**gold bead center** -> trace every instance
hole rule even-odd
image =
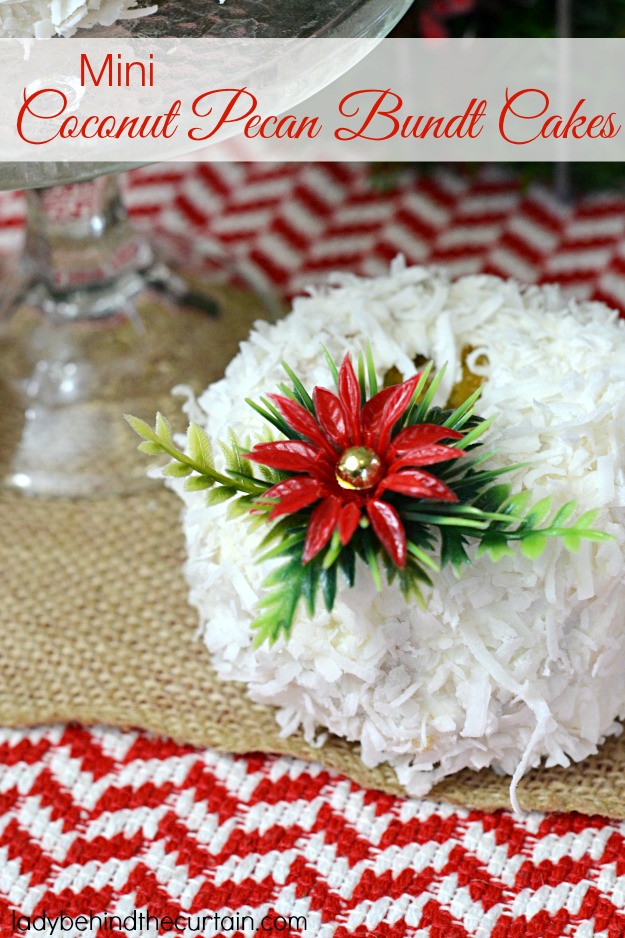
[[[371,488],[379,482],[383,472],[383,467],[381,461],[376,453],[367,447],[358,446],[347,449],[342,455],[336,467],[336,478],[339,485],[343,488],[353,490],[361,490]]]

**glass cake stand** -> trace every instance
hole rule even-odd
[[[255,318],[277,316],[276,305],[244,282],[225,257],[216,256],[211,271],[200,280],[163,256],[133,229],[121,197],[118,173],[137,164],[59,163],[0,163],[0,189],[26,189],[27,211],[25,242],[21,258],[0,272],[0,486],[33,495],[83,497],[135,492],[150,483],[145,474],[145,458],[136,452],[133,436],[121,416],[125,411],[152,420],[156,410],[171,410],[170,389],[180,382],[198,391],[220,376],[221,364],[233,354]],[[231,0],[219,5],[216,0],[163,0],[155,15],[89,31],[91,37],[370,38],[385,37],[411,5],[412,0]]]

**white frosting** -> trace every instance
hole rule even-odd
[[[97,25],[108,26],[119,20],[133,19],[155,13],[157,6],[137,6],[137,0],[0,0],[0,38],[50,38],[56,36],[70,37],[79,29],[89,28]]]
[[[615,536],[609,543],[583,542],[579,553],[571,554],[554,538],[538,561],[527,560],[519,551],[495,564],[483,556],[458,579],[448,567],[437,576],[425,609],[407,603],[395,585],[377,593],[367,570],[358,570],[356,589],[341,587],[332,614],[320,608],[312,621],[300,608],[290,640],[253,650],[250,628],[265,570],[255,563],[254,548],[261,534],[249,535],[245,520],[226,520],[227,504],[206,508],[203,493],[183,493],[181,483],[173,483],[185,501],[184,526],[188,549],[186,573],[214,666],[222,679],[246,682],[253,700],[277,706],[276,717],[285,736],[302,726],[307,740],[322,742],[324,729],[360,743],[366,765],[390,762],[408,793],[423,795],[441,778],[462,768],[492,766],[514,776],[514,786],[524,771],[546,757],[548,765],[566,765],[592,754],[605,736],[621,731],[616,719],[625,714],[625,323],[602,304],[568,302],[557,287],[525,287],[488,276],[470,276],[451,283],[443,272],[406,267],[397,261],[390,276],[369,280],[341,276],[339,286],[296,300],[292,314],[276,325],[259,324],[228,369],[227,374],[187,408],[216,442],[232,427],[242,435],[263,430],[263,421],[244,402],[245,397],[260,398],[285,378],[279,363],[284,358],[308,387],[331,384],[320,346],[323,342],[337,361],[349,350],[356,355],[369,338],[380,375],[395,364],[406,378],[416,371],[411,359],[419,352],[449,366],[438,397],[441,404],[460,375],[460,351],[469,344],[488,359],[479,414],[497,417],[486,444],[498,448],[491,465],[528,461],[530,465],[506,478],[517,488],[529,487],[534,501],[551,494],[555,506],[576,498],[581,510],[601,508],[596,525]]]

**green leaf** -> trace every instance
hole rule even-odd
[[[470,558],[465,549],[466,540],[461,531],[451,528],[441,529],[441,566],[450,563],[456,573],[460,571],[462,567],[466,565],[470,566],[471,562]]]
[[[500,508],[510,496],[510,485],[503,483],[490,487],[480,494],[480,496],[474,501],[474,506],[486,512],[498,512]]]
[[[355,572],[356,554],[349,544],[346,549],[341,552],[338,558],[338,565],[349,587],[353,587],[355,580]]]
[[[455,444],[456,448],[464,450],[474,444],[482,435],[486,433],[494,421],[494,417],[483,420],[482,421],[465,434],[462,440],[458,440]]]
[[[425,367],[415,390],[415,394],[413,398],[413,403],[409,409],[405,425],[416,424],[424,421],[426,415],[434,395],[443,377],[445,370],[445,365],[435,374],[428,388],[420,402],[416,405],[416,400],[424,389],[434,363],[430,361]]]
[[[255,503],[254,499],[247,495],[243,495],[238,498],[229,505],[226,516],[228,520],[234,519],[250,513]]]
[[[521,553],[527,558],[531,560],[537,560],[543,552],[547,543],[547,539],[545,535],[539,532],[534,532],[524,537],[520,540],[519,547]]]
[[[300,380],[284,360],[281,363],[283,368],[293,383],[294,389],[299,401],[311,414],[315,415],[315,409],[313,400]]]
[[[249,532],[252,533],[256,531],[260,528],[266,526],[267,520],[267,513],[260,510],[253,509],[255,510],[250,512],[247,519]]]
[[[594,509],[585,512],[576,519],[574,527],[579,532],[588,529],[595,521],[600,514],[600,510]]]
[[[509,515],[514,519],[520,521],[522,520],[531,498],[531,493],[528,491],[522,491],[510,497],[501,509],[502,512]]]
[[[304,589],[303,582],[306,568],[301,566],[301,554],[290,559],[287,564],[270,574],[263,583],[263,587],[271,589],[257,604],[260,612],[252,623],[252,629],[256,631],[254,646],[259,647],[265,640],[272,644],[283,634],[288,639],[295,614]]]
[[[430,361],[420,373],[420,376],[414,391],[412,399],[407,409],[397,425],[398,430],[409,426],[423,421],[417,415],[420,408],[417,402],[427,382],[433,363]]]
[[[279,390],[283,395],[291,400],[296,403],[301,403],[298,399],[297,393],[290,387],[284,382],[280,382],[278,386]]]
[[[303,597],[305,601],[308,612],[311,617],[314,615],[316,604],[316,596],[317,588],[319,584],[320,574],[319,566],[313,560],[304,566],[301,587]]]
[[[458,503],[446,503],[444,507],[444,517],[451,519],[462,519],[475,522],[500,521],[510,524],[510,518],[506,514],[494,512],[487,512],[474,505]],[[418,511],[404,510],[405,517],[418,516],[418,519],[428,523],[433,523],[433,518],[441,513],[441,502],[423,502],[418,503]]]
[[[238,488],[246,492],[261,497],[270,487],[270,483],[236,471],[231,470],[227,470],[229,477],[236,483]],[[271,498],[267,500],[274,502],[275,500]]]
[[[251,399],[245,398],[248,405],[289,439],[298,439],[301,437],[293,431],[282,417],[270,403],[265,401],[267,409],[264,408]]]
[[[337,567],[334,565],[330,567],[322,569],[320,581],[325,604],[327,610],[331,611],[334,605],[337,589]]]
[[[146,440],[138,445],[138,450],[149,455],[162,455],[166,453],[166,451],[161,444]]]
[[[409,600],[412,596],[421,608],[425,608],[425,603],[423,595],[419,585],[419,569],[416,565],[413,567],[408,566],[397,571],[397,574],[401,591],[406,600]],[[423,577],[427,583],[431,582],[427,576]]]
[[[239,460],[236,452],[231,445],[219,440],[218,445],[222,453],[227,469],[238,471],[239,467]]]
[[[458,406],[444,422],[443,426],[453,429],[459,429],[472,414],[472,408],[480,396],[482,391],[481,386],[469,396],[462,404]]]
[[[563,544],[566,549],[572,552],[577,552],[580,547],[582,538],[580,534],[568,531],[562,534],[561,539]]]
[[[389,585],[393,583],[399,574],[399,569],[385,550],[380,552],[380,557],[387,579]]]
[[[232,488],[224,486],[216,486],[207,494],[207,504],[212,506],[213,505],[219,504],[232,498],[238,494],[238,490],[232,486]]]
[[[382,592],[382,583],[378,559],[376,551],[371,539],[367,537],[364,546],[366,560],[369,566],[371,574],[375,587],[378,592]]]
[[[208,489],[214,486],[215,484],[214,480],[209,477],[201,475],[197,475],[187,479],[185,486],[185,491],[199,491]]]
[[[395,568],[400,577],[400,585],[402,573],[407,577],[424,584],[431,585],[432,580],[426,566],[430,569],[429,564],[424,565],[417,557],[410,552],[408,552],[405,566],[402,571]],[[432,572],[440,572],[437,564],[437,570]]]
[[[259,464],[255,467],[260,477],[271,485],[275,484],[283,478],[279,471]],[[255,476],[258,482],[262,480]]]
[[[560,507],[555,514],[550,525],[553,527],[564,525],[571,517],[575,513],[576,503],[574,500],[570,500]]]
[[[551,511],[552,501],[552,497],[545,497],[533,505],[523,520],[523,526],[534,528],[541,524],[547,517]]]
[[[187,432],[187,446],[190,458],[203,470],[211,470],[214,468],[212,464],[212,449],[206,433],[199,425],[192,421],[189,425]]]
[[[480,461],[481,457],[477,459],[471,459],[468,465],[460,460],[455,461],[459,464],[458,468],[466,470],[465,476],[457,480],[454,478],[454,490],[459,497],[463,500],[469,496],[461,495],[465,490],[476,489],[481,490],[485,484],[516,469],[523,468],[523,464],[516,464],[495,469],[489,470],[484,470],[474,473],[472,467]]]
[[[274,558],[284,555],[291,548],[302,544],[305,536],[300,533],[296,533],[279,542],[278,545],[262,554],[257,558],[257,562],[261,563]]]
[[[371,346],[368,339],[365,344],[365,352],[369,389],[369,396],[372,397],[378,392],[378,386],[376,373]]]
[[[146,421],[128,414],[124,414],[124,417],[132,429],[141,437],[145,440],[148,441],[158,442],[157,435],[147,423]]]
[[[488,519],[482,520],[478,518],[460,517],[454,515],[432,514],[426,511],[419,511],[403,510],[402,517],[414,521],[441,526],[450,526],[483,531],[487,529],[489,525]],[[440,503],[437,508],[440,512]]]
[[[581,531],[577,532],[582,539],[598,542],[604,542],[613,541],[614,537],[608,533],[598,530],[584,528]]]
[[[267,532],[257,547],[258,552],[261,552],[277,539],[282,539],[285,535],[290,534],[297,530],[299,526],[296,520],[297,516],[290,515],[286,515],[271,524]],[[305,530],[302,526],[300,533],[303,543],[305,536]],[[251,499],[252,505],[258,505],[258,499]],[[251,498],[249,495],[245,497]]]
[[[172,462],[163,468],[162,472],[164,476],[176,478],[181,478],[189,476],[193,470],[192,467],[178,462]]]
[[[235,468],[244,475],[254,476],[251,462],[242,455],[245,452],[249,452],[251,448],[250,444],[245,445],[241,444],[237,439],[234,431],[230,430],[229,435],[230,446],[235,458],[236,464]]]
[[[408,540],[407,547],[408,552],[418,560],[422,564],[437,573],[440,572],[440,567],[436,562],[427,552],[423,550],[411,541]]]
[[[476,552],[476,556],[480,557],[485,551],[493,562],[497,562],[505,556],[512,556],[514,552],[507,543],[505,534],[488,534],[479,545]]]
[[[157,412],[156,417],[155,429],[157,437],[164,443],[168,445],[172,445],[172,432],[170,424],[164,416],[159,412]]]
[[[288,572],[289,564],[286,564],[273,570],[263,579],[263,588],[269,590],[274,587],[284,585],[288,580]],[[270,594],[268,598],[270,603],[274,602],[275,600],[274,594]]]
[[[335,363],[326,347],[322,343],[322,350],[327,363],[334,382],[335,386],[338,386],[338,380],[339,374],[338,369]]]
[[[322,565],[325,570],[331,567],[337,559],[342,548],[339,532],[336,528],[333,532],[330,544],[323,558]]]
[[[365,359],[363,354],[361,351],[358,355],[357,364],[357,376],[360,392],[361,402],[364,402],[367,398],[367,389],[366,376]]]

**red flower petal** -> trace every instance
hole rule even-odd
[[[378,424],[386,403],[393,391],[393,387],[388,387],[383,389],[377,393],[364,404],[361,413],[361,421],[365,445],[371,446],[374,439],[377,434]]]
[[[438,444],[429,444],[404,452],[396,459],[391,464],[388,469],[388,473],[392,473],[403,467],[411,466],[414,467],[429,465],[465,456],[465,452],[446,445]]]
[[[432,443],[438,443],[443,439],[461,439],[464,435],[457,431],[446,428],[436,424],[427,424],[425,423],[407,427],[403,430],[393,439],[390,450],[394,453],[416,448],[417,446],[426,445]]]
[[[317,422],[308,410],[289,398],[278,394],[269,394],[268,396],[277,406],[289,425],[298,433],[302,434],[311,441],[327,451],[332,451],[332,447],[323,434]]]
[[[319,458],[320,454],[318,448],[312,444],[301,441],[291,440],[256,444],[251,453],[245,454],[245,457],[253,461],[278,470],[287,470],[299,472],[310,472]]]
[[[322,489],[318,480],[307,476],[297,476],[278,483],[270,488],[257,499],[260,502],[270,499],[280,498],[279,503],[274,506],[269,516],[271,520],[285,514],[294,513],[311,504],[321,497]]]
[[[360,387],[349,356],[346,355],[339,372],[338,383],[339,396],[345,410],[352,445],[359,445],[362,440],[362,436],[360,424],[360,410],[361,402]]]
[[[380,500],[374,500],[367,503],[366,510],[374,532],[396,565],[404,568],[406,561],[407,550],[406,543],[406,533],[401,520],[395,508],[388,503]]]
[[[458,496],[439,479],[429,473],[413,469],[410,469],[387,475],[379,485],[378,491],[388,490],[418,498],[427,498],[445,501],[458,502]]]
[[[326,436],[341,450],[346,449],[350,444],[347,418],[344,407],[338,397],[326,388],[316,386],[313,391],[313,397],[318,421]]]
[[[303,551],[303,563],[307,563],[326,546],[331,537],[337,522],[341,506],[339,500],[334,497],[328,497],[323,500],[314,510],[311,516]]]
[[[381,453],[385,452],[389,444],[393,427],[399,418],[404,414],[412,399],[421,375],[417,374],[401,384],[391,388],[394,394],[390,395],[385,404],[379,423],[379,429],[377,443],[377,451]]]
[[[382,454],[388,445],[393,425],[406,410],[411,401],[421,375],[417,374],[401,384],[392,386],[381,390],[364,405],[361,415],[365,444]]]
[[[354,502],[348,502],[342,506],[338,521],[338,527],[341,543],[344,546],[348,544],[357,528],[359,523],[361,514],[360,509]]]

